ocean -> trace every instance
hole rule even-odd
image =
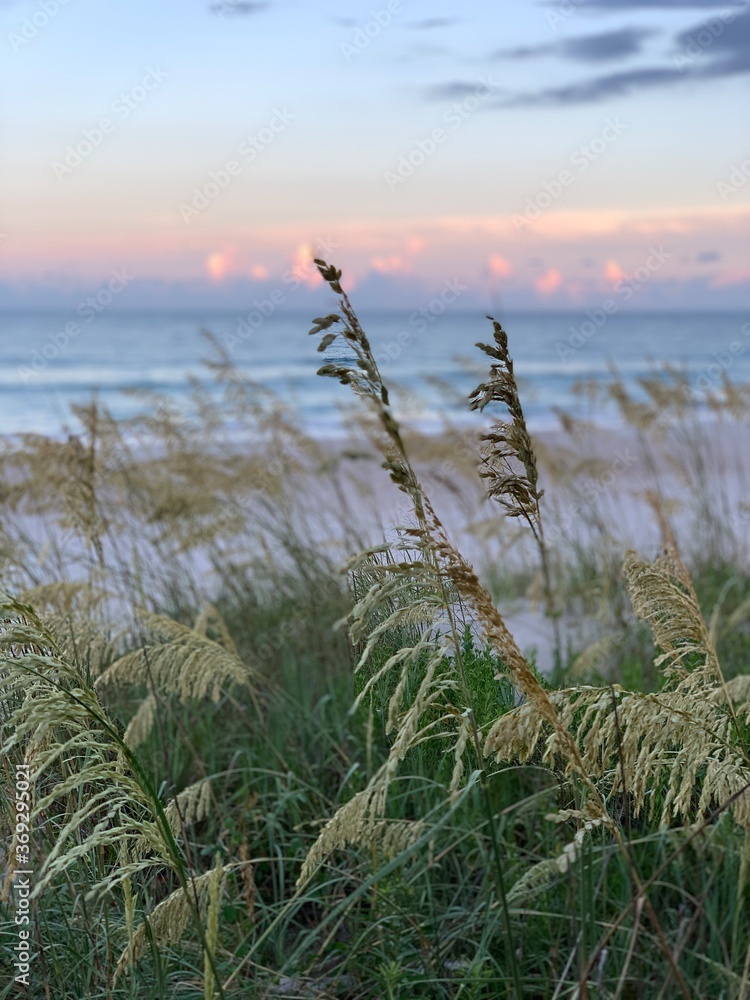
[[[190,377],[210,383],[211,377],[202,361],[213,353],[201,330],[210,330],[227,348],[237,369],[293,406],[303,427],[316,436],[336,436],[344,431],[352,395],[334,381],[315,376],[323,357],[316,352],[318,338],[307,336],[311,323],[309,314],[275,315],[258,322],[258,313],[252,319],[254,330],[237,313],[163,312],[102,312],[87,320],[68,313],[0,313],[0,434],[31,432],[56,435],[76,426],[70,407],[97,398],[117,417],[127,417],[145,408],[135,389],[153,392],[190,412]],[[574,388],[583,380],[608,378],[612,365],[638,394],[638,381],[663,362],[686,366],[696,402],[705,406],[706,394],[720,385],[724,372],[735,382],[750,381],[750,318],[747,313],[621,313],[609,316],[596,312],[509,314],[499,317],[507,331],[530,427],[541,429],[557,425],[556,409],[617,424],[616,412],[605,407],[593,414],[587,401]],[[492,341],[492,324],[478,313],[448,313],[427,319],[409,313],[363,312],[361,317],[386,380],[393,386],[396,410],[401,419],[425,430],[438,429],[446,416],[455,422],[471,419],[465,408],[465,397],[477,384],[490,361],[474,347],[477,341]]]

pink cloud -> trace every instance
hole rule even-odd
[[[513,272],[513,266],[510,261],[499,254],[495,253],[490,255],[487,264],[487,268],[490,275],[494,277],[509,277]]]
[[[551,294],[558,290],[562,284],[563,280],[562,274],[555,268],[549,268],[544,274],[535,279],[534,286],[539,294],[546,296]]]
[[[611,259],[606,262],[604,270],[606,279],[614,285],[625,278],[626,273],[616,260]]]
[[[230,271],[232,267],[234,256],[234,251],[232,247],[228,249],[219,251],[210,254],[205,260],[205,267],[212,280],[218,282],[222,281]]]
[[[411,265],[403,260],[401,256],[395,254],[387,256],[376,256],[372,258],[370,262],[373,269],[382,274],[395,273],[408,273],[411,269]]]
[[[654,276],[653,284],[710,280],[699,255],[708,247],[720,247],[726,264],[710,268],[714,288],[735,292],[748,277],[747,229],[750,222],[750,206],[736,204],[603,211],[583,210],[547,213],[519,236],[508,215],[376,215],[251,225],[235,221],[213,223],[207,214],[204,228],[188,229],[167,218],[154,220],[147,233],[130,225],[100,227],[97,219],[73,240],[55,218],[49,228],[6,225],[9,236],[0,250],[6,284],[32,280],[98,282],[113,268],[125,267],[139,277],[172,280],[206,279],[218,289],[236,279],[279,281],[286,272],[294,273],[306,288],[322,285],[312,258],[319,255],[343,270],[347,289],[371,275],[431,284],[450,277],[493,296],[499,282],[504,294],[525,294],[542,302],[601,300],[619,280],[641,267],[653,248],[662,248],[671,256],[663,271]]]
[[[711,282],[711,287],[717,288],[728,287],[734,285],[739,285],[750,281],[750,268],[735,268],[720,273],[714,276]]]
[[[316,256],[316,252],[313,246],[309,242],[298,246],[292,257],[291,266],[290,270],[301,282],[311,288],[313,288],[321,284],[323,280],[314,262]]]

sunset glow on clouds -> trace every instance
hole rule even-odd
[[[558,290],[563,283],[563,277],[560,271],[555,268],[551,268],[535,280],[534,284],[536,289],[541,296],[548,296]]]
[[[513,267],[510,261],[498,254],[491,254],[488,261],[488,273],[494,277],[508,278],[513,272]]]
[[[643,295],[668,306],[738,305],[750,287],[747,229],[750,221],[750,160],[737,124],[745,108],[749,13],[739,13],[711,49],[678,70],[676,59],[703,13],[691,3],[649,7],[624,0],[611,12],[582,5],[560,24],[550,25],[549,5],[523,0],[509,22],[489,0],[478,0],[470,10],[413,0],[402,17],[354,56],[343,48],[359,22],[357,11],[333,0],[305,6],[277,0],[250,14],[217,18],[203,2],[169,0],[155,7],[140,0],[121,8],[78,0],[2,61],[6,130],[17,139],[4,160],[0,304],[95,283],[112,268],[126,266],[167,304],[203,286],[214,298],[276,284],[291,272],[310,293],[322,287],[311,259],[323,252],[377,305],[419,295],[450,277],[469,282],[475,303],[497,294],[520,307],[575,307],[597,299],[637,270],[655,247],[668,255]],[[32,8],[31,0],[11,0],[0,7],[0,27],[11,34]],[[395,189],[385,178],[400,168],[403,181]],[[62,158],[74,165],[64,173],[52,169]],[[87,51],[90,59],[71,60],[71,51]]]
[[[391,255],[387,257],[377,256],[372,258],[371,263],[374,270],[382,274],[395,273],[409,273],[411,269],[401,256],[395,255]]]
[[[322,285],[323,281],[314,263],[317,250],[310,244],[302,244],[296,249],[289,268],[292,275],[305,285],[312,288]]]
[[[605,272],[606,278],[614,284],[622,280],[625,276],[625,272],[616,260],[607,260],[605,267]]]
[[[232,262],[233,252],[231,251],[222,251],[211,254],[206,260],[206,269],[213,281],[221,281],[228,273]]]

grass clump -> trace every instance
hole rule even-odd
[[[95,406],[79,410],[81,433],[58,442],[29,436],[4,453],[0,730],[5,791],[0,818],[4,836],[0,996],[12,996],[16,904],[15,767],[23,763],[30,773],[33,987],[34,997],[597,997],[746,997],[750,978],[747,874],[750,797],[747,571],[715,524],[700,559],[683,558],[677,539],[686,530],[663,491],[649,494],[660,537],[655,559],[623,552],[600,512],[580,537],[581,506],[571,523],[569,497],[587,493],[598,459],[583,453],[584,428],[568,424],[574,447],[545,456],[526,425],[506,333],[494,320],[489,375],[469,397],[472,409],[502,408],[476,444],[488,500],[502,509],[492,593],[456,543],[423,484],[443,482],[426,470],[422,449],[402,430],[371,347],[335,268],[316,262],[339,307],[313,323],[325,360],[320,372],[351,387],[364,409],[364,436],[349,453],[377,454],[404,501],[401,524],[378,537],[344,488],[355,467],[307,438],[261,389],[241,379],[219,350],[210,366],[223,400],[200,394],[193,419],[158,405],[123,426]],[[675,378],[636,403],[616,381],[609,391],[642,440],[644,464],[658,471],[658,446],[645,435],[671,412],[673,437],[691,416]],[[546,674],[515,639],[497,605],[517,594],[538,611],[537,626],[553,633]],[[35,527],[41,519],[50,533],[41,559]],[[739,394],[728,390],[722,413],[737,410]]]

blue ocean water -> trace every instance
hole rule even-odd
[[[58,435],[64,426],[74,426],[70,404],[89,402],[94,393],[118,418],[143,409],[143,402],[127,390],[148,389],[189,409],[189,375],[211,382],[203,362],[212,352],[200,329],[210,330],[225,344],[239,370],[294,405],[306,430],[324,437],[342,432],[351,394],[332,380],[315,376],[323,357],[316,352],[317,338],[308,336],[310,316],[290,314],[270,316],[250,329],[236,313],[160,312],[102,313],[87,321],[62,313],[0,313],[0,433],[37,432]],[[530,424],[538,428],[556,424],[555,408],[591,416],[573,386],[582,379],[608,378],[609,366],[615,365],[626,382],[637,389],[638,379],[663,362],[687,366],[698,403],[709,389],[719,386],[723,370],[735,382],[750,381],[750,316],[746,313],[622,313],[608,316],[580,314],[523,313],[499,316],[507,330]],[[387,380],[398,387],[394,398],[401,417],[425,429],[438,428],[445,415],[457,420],[467,419],[464,399],[478,382],[488,360],[474,346],[477,341],[491,341],[492,326],[484,316],[474,313],[449,313],[426,320],[409,313],[363,312],[361,318]],[[616,422],[615,413],[597,412],[598,419]],[[66,334],[66,325],[77,321],[79,333]]]

